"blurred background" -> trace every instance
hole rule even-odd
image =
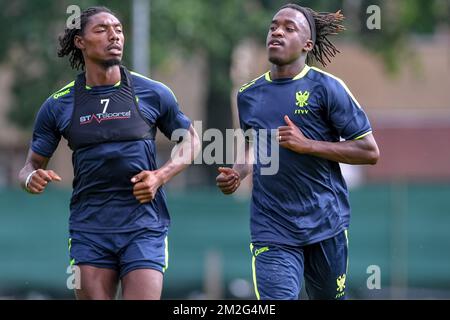
[[[238,87],[267,71],[269,67],[264,49],[265,39],[272,16],[285,1],[253,0],[157,0],[111,1],[0,0],[0,299],[73,299],[73,294],[67,287],[69,258],[67,248],[69,204],[72,178],[71,153],[63,140],[48,166],[63,176],[63,182],[51,186],[42,196],[32,196],[20,190],[16,176],[24,164],[36,112],[47,97],[74,79],[77,72],[71,70],[67,59],[57,59],[58,35],[62,33],[70,13],[66,12],[68,5],[78,5],[82,10],[93,5],[105,5],[114,11],[124,24],[126,43],[124,63],[129,68],[168,85],[176,94],[182,110],[194,121],[202,120],[203,128],[237,128],[235,97]],[[349,234],[350,255],[347,291],[350,299],[450,299],[450,0],[323,0],[298,2],[319,11],[344,11],[347,32],[334,39],[341,52],[325,70],[343,79],[369,115],[382,154],[377,166],[342,166],[350,188],[352,219]],[[246,182],[234,196],[224,196],[215,187],[216,165],[197,164],[190,167],[166,186],[172,219],[169,241],[170,258],[163,293],[164,299],[254,299],[249,248],[249,217],[250,181]],[[158,160],[161,165],[169,156],[173,144],[158,135]],[[373,27],[376,11],[367,11],[370,5],[378,5],[381,30]],[[378,270],[381,282],[379,288],[372,289],[374,270]]]

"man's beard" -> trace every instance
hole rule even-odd
[[[277,57],[273,57],[269,56],[269,59],[268,57],[269,62],[273,64],[278,66],[282,66],[288,63],[286,63],[286,62],[282,60],[282,58]]]
[[[121,63],[121,59],[117,58],[115,59],[110,59],[102,61],[102,66],[106,69],[110,68],[114,66],[120,65]]]

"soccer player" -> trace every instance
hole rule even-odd
[[[28,193],[41,194],[50,182],[62,180],[59,175],[46,167],[62,136],[66,139],[73,152],[74,177],[72,198],[70,203],[69,240],[70,263],[79,267],[81,286],[74,291],[77,299],[114,299],[120,281],[123,299],[160,299],[163,281],[163,273],[168,266],[167,234],[170,219],[162,186],[189,165],[199,150],[199,139],[190,121],[180,110],[174,94],[165,85],[128,70],[121,63],[124,44],[123,26],[115,15],[106,7],[91,7],[81,13],[79,29],[66,29],[64,35],[60,37],[59,57],[69,56],[71,68],[86,70],[73,81],[49,97],[41,107],[36,119],[30,148],[25,165],[18,175],[22,186]],[[175,147],[172,158],[161,167],[157,168],[155,156],[155,136],[158,127],[169,139],[178,128],[185,133]]]
[[[344,17],[339,13],[318,13],[295,4],[289,4],[282,7],[273,17],[267,37],[267,51],[271,67],[269,72],[242,87],[238,95],[238,106],[240,123],[243,130],[254,129],[259,148],[270,149],[271,141],[279,144],[279,171],[274,175],[261,174],[262,165],[259,152],[255,152],[255,164],[236,164],[231,168],[219,168],[220,173],[216,179],[218,186],[224,194],[232,194],[248,174],[253,173],[253,184],[251,207],[251,246],[254,288],[258,299],[298,299],[304,278],[306,291],[310,299],[345,299],[348,249],[347,230],[349,226],[350,212],[347,187],[340,170],[339,163],[358,164],[375,164],[380,156],[368,118],[361,107],[342,80],[317,68],[309,66],[309,61],[314,58],[325,66],[326,62],[338,52],[327,36],[344,30],[340,24]],[[275,129],[277,138],[261,143],[261,129]],[[248,160],[252,148],[247,141],[246,146]]]

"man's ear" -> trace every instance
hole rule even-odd
[[[313,50],[314,46],[314,44],[312,40],[307,40],[305,44],[304,49],[307,52],[309,52]]]
[[[74,43],[77,48],[81,50],[84,50],[85,48],[84,41],[81,36],[77,35],[74,38]]]

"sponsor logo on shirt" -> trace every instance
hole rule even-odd
[[[101,123],[102,121],[111,120],[120,120],[127,119],[131,118],[131,110],[127,110],[129,111],[120,112],[116,112],[108,113],[109,112],[93,114],[90,115],[80,116],[80,125],[84,125],[87,124],[92,123],[93,120],[97,121],[97,123]]]
[[[67,94],[70,93],[70,88],[66,89],[65,91],[59,92],[54,94],[53,97],[54,99],[58,99],[58,98]]]

